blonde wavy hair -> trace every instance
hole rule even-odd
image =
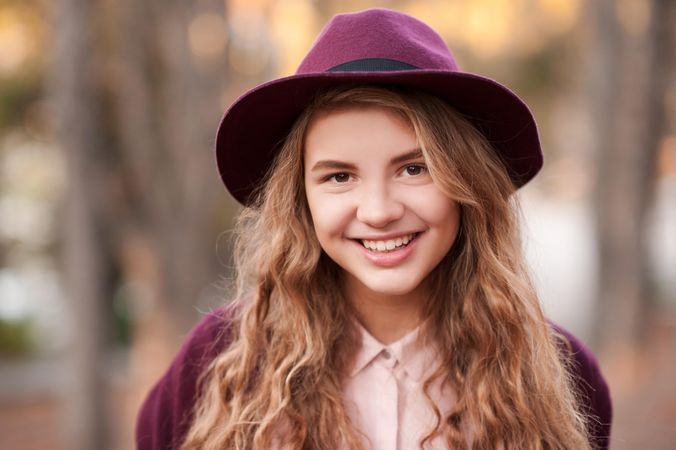
[[[578,404],[568,357],[559,344],[566,339],[555,332],[544,317],[522,253],[519,231],[520,208],[504,164],[482,134],[450,106],[432,95],[389,88],[362,86],[335,90],[319,95],[294,124],[252,206],[243,211],[237,224],[236,267],[240,302],[231,326],[235,337],[204,372],[194,418],[181,449],[305,449],[362,448],[360,436],[351,423],[344,407],[341,382],[350,360],[347,350],[354,341],[350,306],[341,293],[341,269],[324,254],[316,238],[304,191],[302,157],[306,130],[316,112],[330,108],[365,106],[386,108],[403,116],[413,127],[435,184],[461,207],[461,228],[452,249],[428,277],[433,290],[425,314],[430,318],[429,335],[442,351],[442,366],[424,382],[425,397],[436,413],[436,425],[420,442],[421,449],[433,437],[441,433],[449,448],[467,448],[466,427],[472,428],[474,449],[590,449],[587,420]],[[453,411],[443,416],[427,392],[434,379],[451,383],[458,395]]]

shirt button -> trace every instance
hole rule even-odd
[[[382,355],[384,359],[389,359],[391,358],[391,354],[386,348],[384,351],[383,349]]]

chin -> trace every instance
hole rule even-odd
[[[419,284],[405,283],[399,283],[387,282],[385,279],[383,282],[377,283],[371,283],[363,282],[366,287],[370,290],[378,294],[388,296],[405,296],[410,294],[415,291]]]

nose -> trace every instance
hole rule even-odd
[[[401,218],[404,214],[405,208],[403,204],[386,184],[374,183],[369,186],[363,186],[363,191],[357,209],[357,219],[362,222],[375,228],[382,228],[389,224]]]

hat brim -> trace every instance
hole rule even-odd
[[[216,142],[216,155],[219,174],[230,192],[241,204],[250,204],[252,193],[260,183],[273,160],[280,145],[286,137],[293,124],[316,94],[325,89],[353,84],[388,85],[417,89],[431,94],[445,101],[471,122],[487,139],[502,159],[515,186],[519,188],[532,179],[542,166],[543,160],[536,124],[529,109],[522,100],[507,88],[493,80],[469,73],[440,70],[407,70],[390,72],[331,72],[295,75],[270,81],[254,88],[237,99],[225,113],[218,130]]]

